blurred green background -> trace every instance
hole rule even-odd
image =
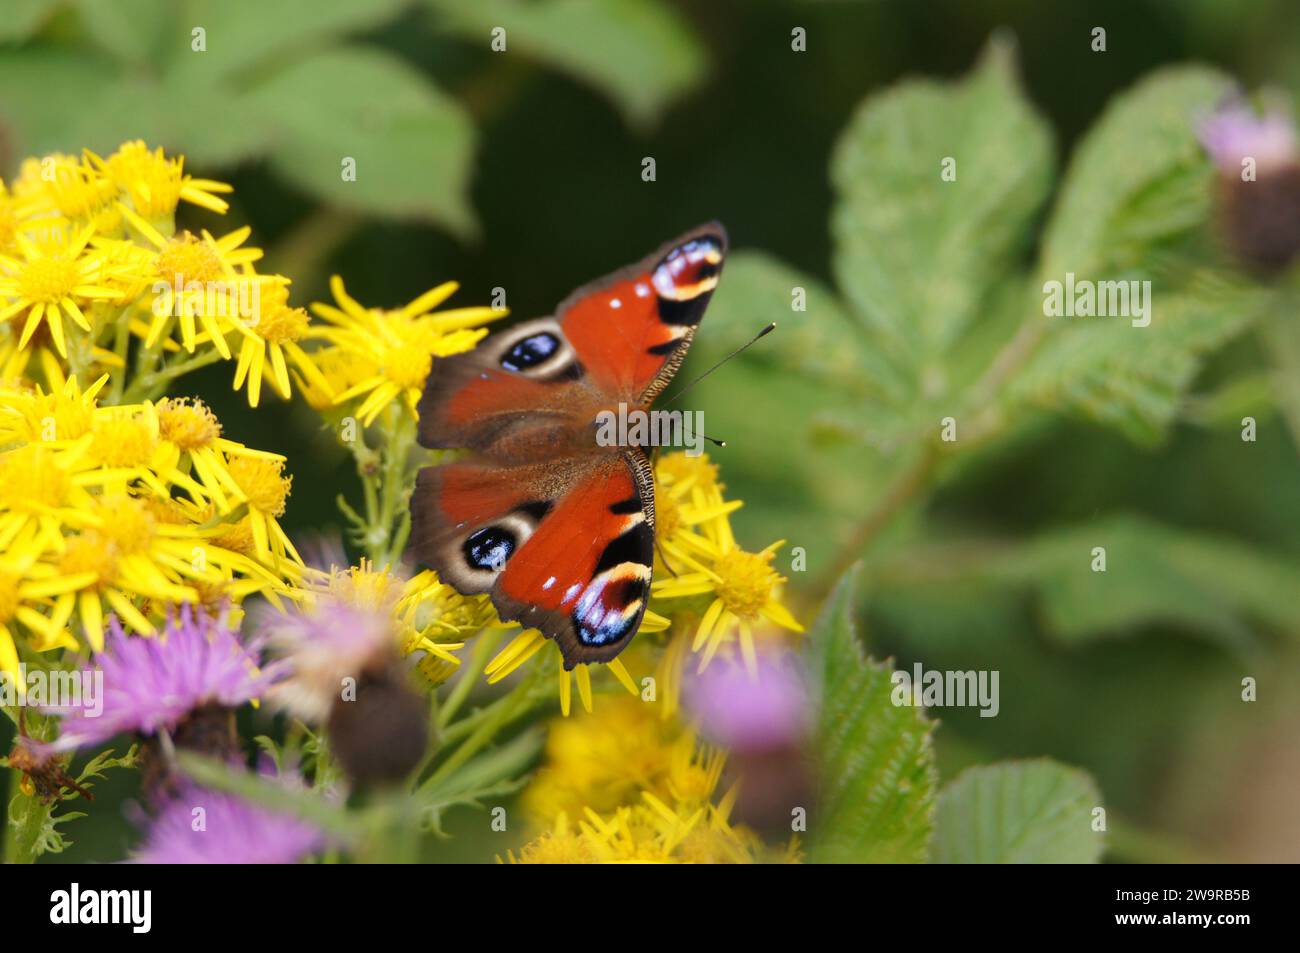
[[[1007,205],[1036,192],[1053,196],[1007,212],[1021,221],[1015,237],[972,227],[969,241],[1002,249],[971,266],[1027,274],[1076,147],[1115,96],[1161,65],[1210,63],[1248,87],[1300,88],[1300,25],[1288,0],[1116,0],[1112,2],[745,2],[446,0],[6,0],[0,16],[0,175],[11,176],[22,156],[88,146],[102,152],[137,136],[187,156],[187,171],[235,184],[229,215],[184,211],[181,223],[222,232],[249,223],[269,269],[291,275],[297,304],[321,299],[332,272],[366,305],[396,306],[449,277],[464,285],[452,304],[484,304],[499,285],[516,317],[544,315],[572,289],[711,217],[724,222],[738,251],[682,376],[687,380],[772,318],[781,329],[691,393],[726,449],[714,452],[731,495],[747,502],[734,519],[741,542],[755,549],[778,537],[807,550],[807,572],[788,572],[792,599],[808,616],[845,546],[926,445],[907,414],[894,421],[872,395],[873,355],[851,356],[868,338],[849,325],[833,235],[851,236],[854,202],[885,208],[895,193],[856,195],[827,171],[860,104],[905,77],[960,78],[975,66],[994,31],[1006,30],[1024,97],[1041,118],[1042,143],[1000,114],[956,111],[953,138],[991,151],[990,168],[1012,168],[1042,151],[1042,170],[1008,181]],[[1000,669],[1001,715],[981,720],[973,710],[943,712],[937,739],[942,774],[995,757],[1047,755],[1092,771],[1112,813],[1111,859],[1300,860],[1300,759],[1294,649],[1300,626],[1300,486],[1293,409],[1277,398],[1285,347],[1244,325],[1212,336],[1152,418],[1030,400],[980,445],[943,452],[869,541],[864,622],[872,654],[944,669]],[[351,464],[305,406],[272,402],[254,413],[229,388],[231,368],[219,365],[183,382],[213,406],[233,438],[286,453],[297,477],[285,524],[300,535],[338,527],[334,496],[357,491]],[[76,824],[69,859],[119,859],[124,835],[111,806]],[[910,161],[936,179],[938,157],[904,135],[883,155],[881,182]],[[996,329],[1015,294],[988,278],[969,310]],[[1193,223],[1181,223],[1150,252],[1196,255]],[[500,847],[460,839],[436,855],[479,859]],[[835,160],[870,181],[876,170],[869,146]],[[1086,569],[1093,545],[1109,547],[1105,590]],[[925,258],[927,211],[903,200],[895,211],[917,217],[916,247]],[[1107,161],[1137,164],[1150,144],[1137,141]],[[790,312],[790,287],[808,287],[808,312]],[[1258,441],[1244,445],[1237,420],[1257,416]],[[358,182],[339,181],[340,157],[358,159]],[[1259,702],[1241,702],[1241,678],[1258,679]],[[939,413],[919,398],[920,416],[937,434]],[[1106,52],[1089,48],[1094,26],[1107,28]],[[791,51],[792,28],[807,30],[807,52]],[[191,51],[192,28],[205,28],[207,52]],[[491,50],[493,27],[506,27],[506,51]],[[644,156],[656,159],[657,181],[641,180]],[[985,353],[979,335],[952,360]],[[106,806],[130,791],[103,785]],[[1141,255],[1121,271],[1144,272]]]

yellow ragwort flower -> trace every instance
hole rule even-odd
[[[542,831],[516,853],[510,851],[505,858],[511,863],[747,863],[787,857],[794,844],[782,851],[768,849],[752,831],[729,822],[736,789],[717,797],[726,760],[721,752],[699,743],[691,730],[678,721],[661,719],[653,703],[621,698],[597,715],[555,720],[549,728],[544,763],[521,796],[531,826]]]
[[[701,672],[723,646],[737,640],[742,655],[751,670],[756,668],[754,625],[766,622],[797,633],[804,629],[779,599],[784,579],[770,565],[781,540],[754,554],[738,547],[728,517],[735,504],[727,504],[704,456],[689,464],[682,453],[661,458],[656,468],[657,482],[665,486],[655,497],[667,501],[666,512],[673,513],[670,538],[660,543],[676,574],[658,573],[652,584],[652,604],[662,613],[685,610],[706,600],[691,647],[700,657],[699,668]],[[688,507],[673,490],[689,480],[691,501]]]
[[[63,316],[88,334],[92,327],[83,309],[95,300],[120,299],[121,291],[104,283],[104,261],[95,251],[87,248],[94,231],[91,225],[73,233],[59,228],[37,242],[21,232],[16,237],[16,255],[0,255],[0,298],[8,301],[0,307],[0,322],[21,318],[22,328],[17,347],[25,349],[43,320],[60,355],[66,359],[68,352]]]
[[[399,400],[413,416],[434,359],[469,350],[488,332],[482,325],[503,317],[509,312],[488,307],[469,307],[432,313],[460,287],[455,282],[447,282],[426,292],[403,307],[392,311],[363,307],[347,293],[340,276],[331,278],[331,288],[336,304],[314,303],[311,310],[331,325],[310,330],[307,335],[326,342],[325,352],[336,349],[366,372],[364,377],[334,395],[336,406],[363,397],[354,414],[367,427],[387,406]]]

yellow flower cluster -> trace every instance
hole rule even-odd
[[[794,841],[783,851],[770,851],[755,833],[728,820],[736,794],[734,787],[718,798],[725,760],[722,753],[699,743],[692,732],[675,720],[662,719],[653,704],[620,697],[598,714],[555,720],[549,728],[545,761],[521,797],[531,825],[543,832],[506,859],[519,863],[591,863],[614,862],[690,863],[742,863],[798,859]]]
[[[288,306],[286,277],[258,275],[252,265],[262,257],[261,250],[244,245],[251,231],[245,227],[218,238],[207,231],[178,230],[174,217],[182,200],[221,215],[229,206],[218,195],[232,191],[229,185],[185,175],[182,161],[137,141],[126,143],[105,159],[87,150],[79,157],[58,154],[26,160],[11,188],[0,186],[0,378],[22,377],[34,355],[48,387],[61,387],[64,365],[85,381],[106,372],[114,376],[114,392],[120,395],[133,338],[139,345],[134,369],[148,396],[183,371],[217,360],[238,357],[235,386],[247,388],[250,405],[257,406],[264,379],[283,396],[289,396],[288,362],[307,378],[320,379],[298,343],[309,322],[305,311]]]
[[[214,612],[234,611],[251,592],[277,600],[301,574],[300,558],[278,523],[290,488],[282,456],[249,448],[222,436],[220,422],[198,401],[169,399],[106,407],[97,398],[109,379],[103,376],[83,391],[74,375],[52,394],[29,381],[0,385],[0,668],[15,674],[19,661],[17,637],[36,653],[86,643],[97,652],[103,645],[105,612],[114,612],[128,630],[152,635],[177,603],[196,604]]]
[[[784,579],[770,565],[783,540],[753,554],[738,547],[730,523],[730,514],[744,505],[740,500],[725,501],[716,466],[705,455],[693,456],[680,452],[660,456],[655,465],[657,551],[650,605],[640,629],[641,634],[674,631],[657,668],[667,716],[675,713],[688,648],[699,656],[698,668],[701,672],[719,652],[738,650],[752,671],[756,665],[756,640],[780,630],[798,633],[804,630],[780,599]],[[547,643],[539,631],[531,629],[520,633],[485,669],[491,682],[502,680],[542,650]],[[577,665],[573,672],[585,710],[592,711],[590,666]],[[607,667],[633,696],[639,693],[624,663],[616,658]],[[570,672],[559,668],[561,709],[567,716],[571,706]]]
[[[459,289],[456,282],[447,282],[428,291],[396,311],[364,307],[349,295],[339,275],[330,280],[335,304],[314,303],[311,310],[328,324],[312,328],[307,335],[326,344],[312,354],[327,386],[322,389],[304,380],[306,399],[319,410],[342,404],[355,404],[353,415],[368,427],[384,409],[398,401],[413,418],[434,359],[470,350],[488,333],[483,325],[508,315],[506,310],[487,307],[469,307],[431,313]]]

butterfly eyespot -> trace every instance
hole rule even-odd
[[[670,251],[653,271],[651,280],[661,299],[673,302],[689,302],[712,291],[718,283],[723,257],[722,245],[717,239],[705,236],[690,241]]]
[[[463,551],[467,563],[472,569],[498,572],[503,569],[506,563],[517,547],[518,542],[516,535],[503,527],[493,526],[478,530],[465,539]]]
[[[522,371],[539,365],[550,359],[560,346],[559,338],[549,332],[540,332],[524,338],[513,345],[501,358],[500,362],[503,367],[512,371]]]

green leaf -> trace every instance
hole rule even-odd
[[[255,67],[270,67],[327,46],[344,35],[379,27],[394,18],[409,0],[293,0],[182,0],[182,10],[172,42],[175,53],[173,64],[177,72],[193,72],[208,78],[227,77]],[[192,51],[192,29],[204,28],[206,52]]]
[[[932,400],[950,390],[945,358],[981,313],[983,304],[1004,279],[1027,238],[1032,219],[1048,193],[1052,172],[1052,145],[1047,126],[1023,96],[1014,73],[1011,44],[995,38],[975,72],[957,84],[912,79],[866,101],[841,136],[832,158],[831,177],[839,199],[830,221],[836,246],[833,264],[837,280],[882,352],[910,379],[914,393]],[[941,179],[942,162],[948,157],[956,161],[956,181]]]
[[[775,337],[747,353],[745,359],[813,380],[829,383],[847,394],[862,399],[902,399],[906,392],[896,373],[868,345],[868,337],[845,308],[834,290],[763,252],[741,250],[729,256],[723,278],[708,308],[708,333],[695,344],[702,352],[719,358],[741,346],[770,321],[779,325]],[[797,296],[801,297],[804,310],[794,310]]]
[[[931,743],[932,725],[919,707],[893,705],[892,669],[863,657],[853,620],[856,568],[841,578],[815,623],[810,639],[811,668],[820,690],[817,741],[821,801],[809,821],[810,857],[816,862],[918,862],[925,859],[931,832],[936,780]]]
[[[79,154],[83,146],[97,143],[92,138],[94,128],[115,106],[112,95],[117,84],[116,68],[106,58],[86,52],[74,52],[51,48],[0,51],[0,124],[11,129],[14,140],[11,154],[16,163],[22,157],[58,151]],[[29,90],[40,90],[40,96],[29,95]]]
[[[544,742],[544,731],[538,726],[525,731],[499,747],[473,758],[448,777],[420,792],[420,809],[428,829],[442,834],[441,819],[444,812],[455,805],[482,806],[484,799],[504,797],[520,789],[526,781],[526,770],[536,761]]]
[[[148,68],[153,67],[177,54],[177,48],[167,49],[168,45],[179,32],[174,0],[113,0],[107,4],[99,0],[75,0],[75,7],[83,23],[87,39],[121,61]],[[188,25],[183,49],[188,51]]]
[[[264,777],[205,756],[186,751],[176,751],[177,763],[184,773],[203,786],[229,792],[276,812],[286,813],[316,825],[325,831],[343,839],[356,837],[364,824],[362,818],[308,790],[292,787],[281,781]]]
[[[989,584],[1028,587],[1036,594],[1038,615],[1047,633],[1063,643],[1078,644],[1106,637],[1124,636],[1154,625],[1174,625],[1238,647],[1256,642],[1255,628],[1261,626],[1289,636],[1300,631],[1300,564],[1292,557],[1269,552],[1228,537],[1168,526],[1140,516],[1118,516],[1058,529],[1019,544],[947,539],[943,545],[914,547],[876,580],[897,592],[910,585],[938,585],[947,588],[967,582],[986,592]],[[1094,547],[1105,547],[1106,572],[1093,571]]]
[[[1230,80],[1219,71],[1197,66],[1182,66],[1158,70],[1115,99],[1078,147],[1063,182],[1062,191],[1045,233],[1040,271],[1045,278],[1062,278],[1067,270],[1082,276],[1110,277],[1100,274],[1116,264],[1117,255],[1131,262],[1135,245],[1148,245],[1154,238],[1187,230],[1203,221],[1210,205],[1209,166],[1195,136],[1195,122],[1210,113],[1233,87]]]
[[[1162,292],[1153,284],[1151,294],[1152,318],[1148,327],[1134,327],[1126,317],[1035,318],[1075,323],[1048,331],[1042,345],[1006,388],[1007,400],[1067,412],[1111,426],[1138,443],[1153,444],[1161,440],[1177,414],[1205,356],[1235,337],[1269,307],[1269,291],[1219,279],[1204,271],[1187,290]]]
[[[39,31],[63,4],[63,0],[8,0],[0,19],[0,43],[21,42]]]
[[[1098,281],[1149,282],[1150,326],[1134,326],[1130,317],[1062,317],[1031,313],[1025,330],[1034,347],[1004,392],[1013,410],[1024,403],[1074,413],[1118,429],[1136,442],[1154,443],[1164,436],[1205,357],[1247,327],[1270,304],[1269,292],[1233,277],[1205,232],[1213,197],[1213,171],[1197,140],[1194,125],[1230,91],[1228,78],[1202,66],[1161,70],[1117,98],[1078,148],[1045,236],[1038,272],[1042,281]]]
[[[1100,794],[1088,773],[1044,759],[974,767],[963,772],[940,792],[935,822],[934,861],[938,863],[1097,863],[1104,849],[1104,834],[1092,831],[1092,811],[1101,805]]]
[[[670,102],[697,86],[704,74],[706,61],[703,47],[688,25],[666,4],[657,0],[537,0],[525,3],[518,0],[428,0],[443,15],[446,25],[487,49],[494,29],[504,28],[508,52],[517,50],[566,72],[603,92],[620,105],[630,122],[644,126],[656,120]]]
[[[345,48],[322,51],[286,67],[250,93],[248,103],[275,138],[270,154],[273,167],[284,176],[330,203],[367,212],[432,219],[463,233],[471,230],[473,221],[466,197],[474,140],[472,123],[457,103],[426,82],[420,74],[397,59],[373,50]],[[348,156],[356,161],[356,181],[344,181],[342,162]]]

